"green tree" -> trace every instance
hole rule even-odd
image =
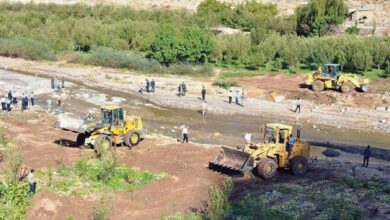
[[[163,64],[167,66],[175,62],[179,52],[179,40],[175,31],[171,29],[167,29],[159,32],[154,40],[151,45],[148,57],[152,58]]]
[[[348,9],[345,4],[344,0],[310,0],[308,4],[297,8],[296,10],[297,22],[297,34],[305,36],[314,35],[321,36],[325,34],[330,30],[333,25],[338,25],[343,23],[346,18]]]

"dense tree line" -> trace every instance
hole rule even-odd
[[[25,4],[0,3],[0,54],[24,57],[30,59],[53,59],[53,54],[72,53],[86,53],[92,56],[78,56],[84,63],[101,64],[98,53],[107,53],[113,58],[126,54],[126,58],[122,59],[119,64],[114,63],[106,65],[141,69],[139,64],[148,63],[151,69],[161,69],[155,62],[159,62],[163,66],[168,67],[180,64],[193,64],[216,63],[233,64],[253,69],[272,64],[275,69],[284,68],[295,68],[302,64],[315,67],[323,63],[336,62],[342,64],[344,70],[356,72],[368,70],[372,68],[387,69],[390,58],[390,38],[380,37],[362,38],[350,35],[334,36],[325,36],[333,26],[345,21],[346,9],[343,0],[310,0],[308,4],[297,9],[295,14],[290,16],[279,16],[275,5],[259,3],[252,1],[237,5],[232,5],[215,0],[205,0],[200,4],[196,13],[181,11],[153,10],[135,10],[129,7],[106,5],[101,5],[93,7],[85,5]],[[209,28],[221,25],[242,30],[239,34],[215,36]]]

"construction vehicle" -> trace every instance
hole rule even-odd
[[[102,118],[100,121],[96,122],[86,119],[82,120],[73,118],[64,114],[60,115],[57,122],[57,126],[63,129],[78,132],[77,140],[76,141],[78,145],[94,146],[99,143],[103,148],[108,149],[115,145],[122,145],[124,144],[131,148],[139,144],[141,138],[144,133],[141,116],[127,116],[122,107],[114,105],[109,106],[101,106],[101,114]]]
[[[354,90],[358,89],[363,92],[368,92],[368,86],[369,80],[355,74],[340,73],[339,69],[341,65],[337,64],[326,64],[322,66],[324,67],[319,67],[317,71],[309,74],[306,81],[306,85],[311,87],[312,90],[318,92],[322,91],[326,89],[330,89],[339,90],[344,93],[348,93]]]
[[[302,175],[308,170],[308,158],[310,155],[310,145],[301,141],[300,138],[300,129],[297,129],[297,137],[289,153],[287,149],[288,140],[293,131],[293,126],[277,123],[271,123],[262,125],[260,135],[263,139],[263,143],[255,144],[246,144],[243,149],[222,146],[221,150],[215,158],[209,165],[210,168],[223,168],[236,171],[245,172],[255,171],[259,176],[265,179],[270,179],[275,175],[277,168],[289,168],[296,175]]]

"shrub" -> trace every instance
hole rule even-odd
[[[5,160],[5,169],[4,173],[6,176],[7,181],[11,182],[13,184],[17,184],[18,180],[18,175],[21,167],[23,163],[23,156],[22,152],[20,148],[16,148],[12,145],[8,145],[7,147],[6,154],[7,156]]]
[[[211,85],[218,86],[227,90],[228,90],[232,87],[237,87],[238,85],[239,84],[235,81],[225,80],[220,80],[213,82],[213,84]]]
[[[117,156],[115,152],[112,152],[108,154],[101,158],[99,166],[97,170],[97,178],[98,180],[104,182],[102,183],[107,183],[112,177],[114,175],[115,169],[116,169],[118,165],[117,160]]]
[[[104,220],[108,219],[107,215],[112,207],[111,207],[109,199],[102,197],[97,205],[97,206],[94,207],[92,212],[89,216],[91,220]]]
[[[224,215],[226,215],[232,207],[229,201],[229,196],[233,187],[232,182],[230,178],[226,178],[224,184],[224,190],[221,190],[217,187],[212,187],[209,191],[209,197],[207,205],[207,214],[209,218],[214,219],[223,219]]]
[[[56,58],[52,49],[47,45],[45,43],[33,40],[21,38],[16,38],[14,39],[0,39],[0,55],[4,56],[17,57],[32,60],[55,60]]]
[[[0,219],[25,219],[25,216],[28,206],[29,208],[31,196],[28,191],[28,187],[26,183],[7,184],[0,181]]]

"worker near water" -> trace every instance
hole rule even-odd
[[[182,128],[182,139],[183,137],[182,143],[188,143],[189,140],[188,135],[188,129],[187,125],[183,125]]]
[[[185,83],[183,81],[181,85],[182,86],[182,90],[181,88],[182,94],[180,95],[185,96],[186,92],[187,92],[187,88]]]
[[[50,114],[52,107],[52,100],[51,99],[47,99],[46,103],[47,101],[47,112],[49,112]]]
[[[232,103],[233,94],[231,89],[228,94],[229,105],[230,104]]]
[[[288,155],[290,155],[294,144],[295,143],[295,139],[291,133],[290,135],[287,143],[287,147]]]
[[[205,101],[206,91],[205,87],[203,86],[202,85],[201,96],[203,101]]]
[[[58,114],[62,113],[62,103],[60,99],[57,101],[56,114]]]
[[[34,171],[36,170],[32,169],[31,169],[27,176],[27,177],[29,184],[29,193],[34,194],[35,194],[36,188],[36,184],[34,175]]]
[[[34,106],[35,104],[34,92],[32,90],[29,94],[29,97],[31,102],[31,106]]]
[[[8,99],[12,100],[13,96],[12,90],[11,89],[8,93]]]
[[[206,101],[203,101],[202,104],[202,116],[204,116],[206,112],[207,108],[207,104]]]
[[[369,161],[370,155],[371,157],[371,152],[370,148],[371,148],[369,144],[364,151],[363,154],[364,158],[362,167],[368,167]]]
[[[148,79],[146,79],[146,92],[149,93],[150,91],[150,83]]]
[[[152,79],[150,84],[151,86],[151,90],[153,94],[155,91],[155,83],[154,79]]]
[[[51,74],[51,89],[54,89],[55,87],[55,81],[54,76],[55,75]]]
[[[5,96],[3,97],[2,97],[0,101],[1,103],[2,112],[3,111],[7,110],[6,109],[6,96]]]
[[[246,142],[246,144],[250,145],[251,143],[251,138],[252,134],[248,132],[247,132],[244,137],[244,138]]]
[[[243,91],[240,97],[241,103],[240,104],[243,108],[244,106],[245,95]]]

